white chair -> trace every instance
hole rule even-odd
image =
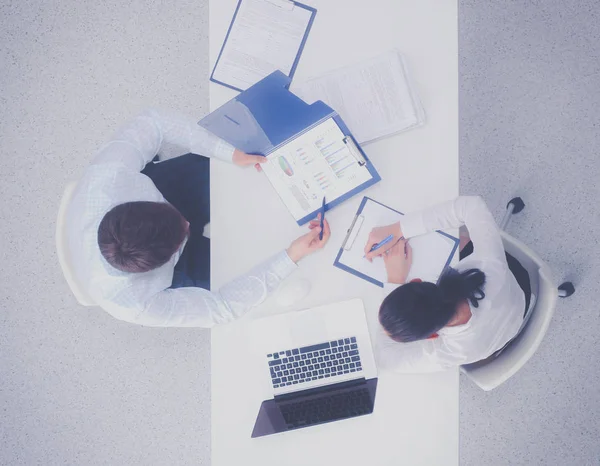
[[[525,316],[522,327],[516,337],[503,348],[484,360],[461,366],[461,371],[465,374],[477,385],[484,390],[489,391],[499,386],[521,369],[537,350],[549,326],[555,308],[557,297],[567,297],[574,293],[575,289],[572,283],[566,282],[557,287],[551,276],[551,271],[547,264],[533,251],[523,243],[504,232],[513,213],[519,213],[524,207],[524,202],[519,198],[514,198],[509,202],[505,216],[500,225],[502,238],[505,250],[522,264],[528,273],[530,278],[532,297],[530,306]]]
[[[68,206],[70,202],[77,183],[75,182],[69,182],[65,188],[61,201],[58,214],[56,228],[56,245],[59,262],[63,273],[69,287],[77,300],[81,305],[88,306],[94,306],[95,302],[89,295],[79,281],[73,269],[69,251],[65,219]]]

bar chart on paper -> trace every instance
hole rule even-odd
[[[330,118],[267,156],[272,163],[263,165],[263,170],[296,220],[300,219],[319,208],[323,195],[327,197],[328,202],[334,201],[371,178],[371,174],[365,166],[359,162],[346,142],[346,138],[334,120]]]
[[[329,142],[322,139],[315,142],[315,146],[319,149],[322,155],[325,159],[335,177],[339,179],[344,178],[346,171],[350,169],[356,165],[356,160],[352,155],[344,143]]]

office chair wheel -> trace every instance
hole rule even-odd
[[[519,197],[515,197],[509,201],[506,207],[508,209],[512,203],[513,207],[512,213],[515,214],[520,212],[524,209],[525,205],[524,201]]]
[[[575,288],[572,282],[564,282],[558,287],[559,293],[559,297],[564,298],[571,296],[575,292]]]

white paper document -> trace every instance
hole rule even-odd
[[[242,0],[211,78],[215,80],[241,90],[245,90],[278,69],[289,76],[311,19],[312,12],[286,0]]]
[[[365,143],[401,131],[422,125],[425,120],[423,108],[414,90],[402,56],[399,52],[395,50],[361,63],[339,69],[323,76],[310,79],[306,82],[294,84],[292,91],[308,103],[321,100],[337,111],[348,126],[359,143]]]
[[[262,165],[262,169],[296,221],[303,218],[321,207],[324,195],[328,204],[373,178],[363,161],[362,155],[356,151],[352,143],[347,143],[346,137],[332,117],[267,155],[269,162]]]
[[[378,257],[369,262],[365,257],[364,248],[367,243],[369,235],[373,228],[392,224],[402,220],[402,214],[373,200],[367,198],[365,206],[357,217],[349,232],[342,249],[338,262],[354,271],[365,275],[381,287],[387,280],[387,275],[383,259]],[[418,278],[435,283],[451,258],[458,245],[458,239],[437,232],[433,232],[422,236],[410,238],[408,242],[412,248],[413,256],[413,262],[407,280]]]

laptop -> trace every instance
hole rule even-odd
[[[347,301],[298,312],[293,312],[275,317],[274,325],[261,325],[261,332],[254,337],[265,353],[262,376],[272,389],[273,398],[262,401],[252,434],[254,438],[370,414],[373,412],[377,383],[377,373],[363,304],[360,299]]]

